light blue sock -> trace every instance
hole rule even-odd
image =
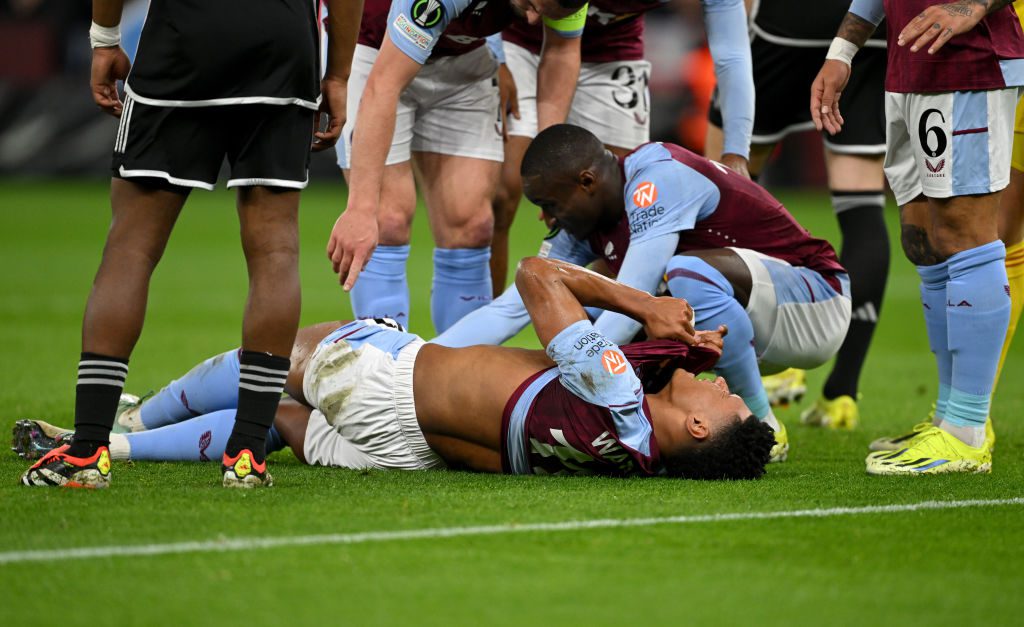
[[[945,420],[959,427],[982,427],[988,417],[993,383],[1009,320],[1011,304],[1005,265],[1005,246],[1000,240],[955,254],[948,259],[947,310],[948,342],[952,355],[952,385]]]
[[[939,264],[928,266],[916,266],[917,271],[921,280],[920,293],[930,348],[936,359],[939,383],[935,414],[936,419],[942,420],[946,415],[952,379],[953,361],[948,342],[946,305],[949,274],[947,261]]]
[[[745,310],[735,299],[733,287],[720,272],[698,257],[686,256],[675,256],[669,263],[667,269],[669,291],[674,296],[686,299],[695,310],[695,326],[700,329],[715,329],[721,324],[727,325],[729,331],[724,340],[723,353],[715,368],[726,380],[732,392],[741,396],[750,410],[761,420],[767,419],[771,411],[768,399],[762,383],[753,342],[753,327]]]
[[[410,250],[409,244],[400,246],[378,246],[362,272],[356,284],[350,292],[351,301],[354,314],[358,319],[387,317],[396,320],[408,329],[409,321],[410,301],[406,270],[406,264]]]
[[[465,315],[492,301],[492,287],[489,264],[490,254],[490,247],[471,249],[448,249],[436,248],[433,253],[434,271],[431,298],[431,314],[437,335],[442,333]]]
[[[218,410],[236,408],[238,402],[239,358],[237,349],[213,357],[196,366],[182,377],[173,381],[141,405],[139,417],[147,429],[154,429]]]
[[[193,418],[188,420],[149,431],[123,434],[129,446],[129,459],[134,460],[161,461],[220,461],[234,424],[236,409],[225,409]],[[275,428],[271,427],[267,437],[267,455],[284,447],[284,442]]]

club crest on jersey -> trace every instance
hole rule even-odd
[[[613,349],[607,349],[602,355],[602,365],[606,371],[613,375],[619,375],[625,373],[628,366],[628,362],[622,353]]]
[[[414,22],[418,25],[427,28],[433,27],[441,21],[445,14],[445,10],[441,0],[416,0],[412,6],[411,13]]]
[[[657,201],[658,193],[656,186],[651,182],[641,182],[635,189],[632,196],[633,201],[637,208],[641,208],[651,206]]]

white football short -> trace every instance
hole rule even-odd
[[[606,145],[631,149],[650,140],[650,101],[649,92],[650,62],[643,60],[599,63],[582,63],[575,94],[567,122],[585,128],[593,133]],[[535,137],[538,126],[536,88],[539,56],[517,45],[505,42],[504,47],[507,66],[516,82],[520,119],[509,116],[507,122],[509,135]]]
[[[914,94],[885,92],[886,140],[885,173],[898,205],[902,206],[922,194],[933,199],[998,191],[1008,186],[1015,114],[1018,95],[1018,87],[994,90]]]
[[[344,340],[320,345],[310,359],[304,379],[304,391],[307,401],[317,408],[311,413],[304,440],[305,457],[309,464],[357,469],[384,469],[417,470],[445,467],[443,460],[430,449],[419,426],[415,411],[413,392],[413,374],[415,359],[424,342],[419,338],[401,349],[396,356],[366,341],[354,349]]]
[[[402,93],[397,108],[395,132],[386,160],[387,166],[408,161],[412,151],[427,152],[497,161],[504,161],[504,151],[499,114],[499,96],[496,76],[497,64],[485,45],[466,54],[438,58],[423,65],[418,74]],[[344,169],[349,169],[353,134],[357,120],[358,106],[378,50],[364,45],[356,45],[347,94],[347,117],[337,149],[338,166]]]
[[[785,261],[748,249],[731,248],[745,263],[752,277],[752,288],[746,311],[752,322],[755,348],[762,374],[771,374],[791,367],[810,369],[821,365],[833,357],[845,338],[851,319],[851,295],[848,277],[844,274],[839,275],[841,291],[837,292],[819,272],[806,268],[793,266]]]

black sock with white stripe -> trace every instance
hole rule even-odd
[[[852,319],[847,335],[837,355],[833,369],[824,385],[823,394],[828,400],[846,394],[857,399],[858,382],[880,311],[889,272],[890,252],[888,233],[884,217],[885,196],[882,190],[849,192],[832,191],[832,201],[842,233],[843,241],[840,261],[850,275],[852,298]]]
[[[265,445],[267,433],[273,423],[290,367],[290,359],[266,353],[242,350],[240,354],[240,368],[238,405],[234,427],[226,447],[226,455],[233,456],[243,449],[249,449],[261,462],[265,454]]]
[[[128,370],[128,360],[93,353],[83,352],[79,361],[75,408],[75,434],[68,454],[77,457],[89,457],[100,447],[108,444],[120,396],[123,390]]]

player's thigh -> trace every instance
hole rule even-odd
[[[499,162],[483,159],[448,155],[430,152],[415,152],[414,157],[420,186],[427,208],[431,226],[436,244],[443,248],[475,248],[489,245],[493,230],[494,219],[491,203],[501,166]]]
[[[286,264],[296,272],[299,247],[298,214],[300,192],[295,189],[257,185],[247,185],[237,188],[237,207],[243,251],[249,263],[250,272],[264,266],[259,261],[272,259],[275,264]]]
[[[539,56],[520,46],[506,42],[504,46],[507,67],[511,73],[516,84],[519,118],[509,115],[506,120],[507,132],[510,137],[523,137],[532,139],[536,135],[538,124],[536,94],[537,70],[539,63]],[[506,146],[506,160],[508,157]]]
[[[352,67],[347,86],[346,121],[343,127],[341,136],[336,146],[336,157],[339,168],[346,170],[351,167],[352,144],[358,118],[358,110],[368,77],[378,53],[373,47],[357,44],[353,54]],[[385,160],[386,166],[409,161],[413,126],[415,115],[413,106],[407,93],[403,92],[399,99],[396,109],[396,120],[392,143]],[[414,77],[412,85],[416,82]]]
[[[812,269],[791,266],[787,262],[747,249],[733,249],[747,266],[751,276],[751,288],[746,310],[753,326],[755,350],[765,373],[775,372],[789,367],[812,368],[820,365],[832,357],[842,343],[849,325],[851,313],[849,280],[844,273],[828,279]]]
[[[836,153],[826,147],[825,152],[825,160],[828,177],[829,188],[833,190],[852,191],[877,191],[884,188],[885,180],[883,169],[884,154],[846,154]]]
[[[150,267],[154,266],[160,258],[186,199],[188,193],[180,188],[165,188],[131,180],[114,178],[111,183],[111,225],[107,235],[107,242],[103,257],[108,258],[112,255],[119,259],[129,256],[135,256],[147,260]]]
[[[308,463],[305,454],[305,447],[306,433],[312,409],[294,400],[284,399],[280,403],[274,419],[274,426],[286,444],[301,462]]]
[[[624,60],[604,63],[584,63],[581,68],[579,79],[567,122],[583,127],[595,134],[605,145],[627,150],[632,150],[650,139],[650,63],[645,60]]]

